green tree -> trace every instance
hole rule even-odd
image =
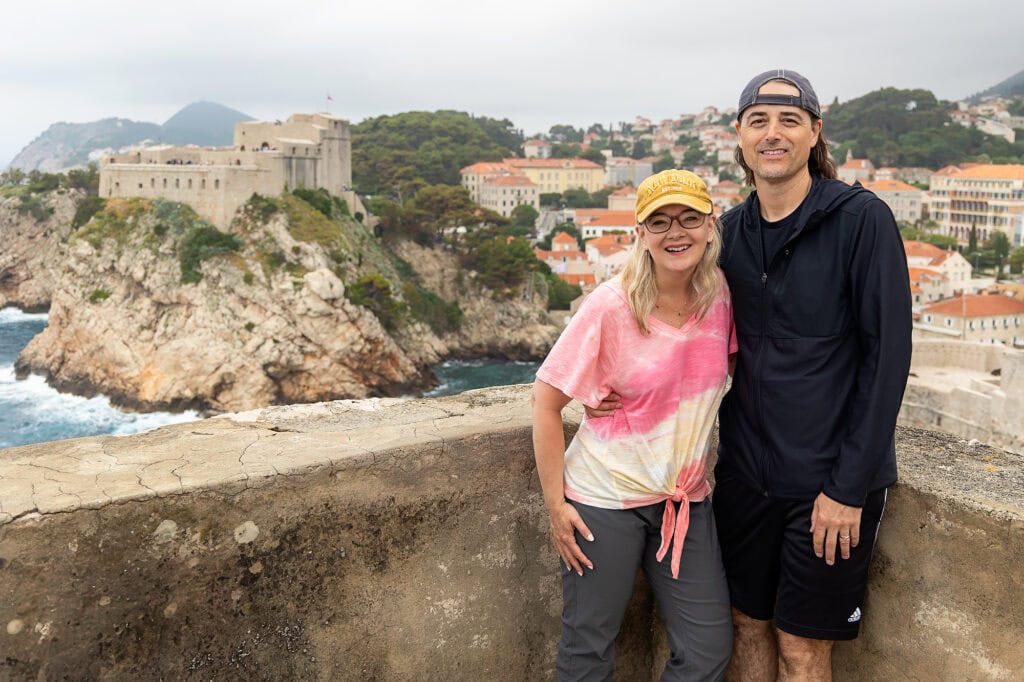
[[[562,194],[557,192],[555,193],[541,193],[539,196],[539,202],[542,207],[549,207],[556,208],[560,206],[562,202]]]
[[[992,232],[985,243],[985,250],[993,253],[994,258],[997,269],[997,273],[1002,273],[1003,267],[1010,252],[1011,246],[1009,239],[1005,233],[997,230]]]
[[[362,194],[387,195],[400,205],[423,185],[436,184],[458,185],[460,181],[460,169],[477,161],[499,161],[521,145],[522,137],[510,121],[471,116],[462,112],[445,110],[433,112],[411,112],[368,119],[352,127],[352,161],[356,190]]]
[[[606,159],[599,149],[591,147],[583,150],[579,153],[579,158],[591,161],[604,167],[606,163]]]
[[[1011,274],[1019,275],[1024,273],[1024,247],[1018,247],[1009,255],[1009,269]]]
[[[668,169],[675,168],[675,161],[668,151],[663,151],[653,165],[653,171],[657,173]]]
[[[538,211],[528,204],[520,204],[512,210],[511,215],[512,225],[530,228],[533,228],[539,215]]]
[[[582,129],[578,129],[570,125],[562,124],[555,124],[549,130],[549,134],[552,140],[559,142],[572,142],[583,143],[584,132]]]

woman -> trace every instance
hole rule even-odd
[[[705,184],[691,172],[669,169],[644,180],[637,190],[636,239],[621,276],[601,285],[588,296],[540,368],[533,389],[534,449],[555,548],[563,562],[563,624],[557,662],[559,680],[610,679],[614,661],[614,641],[634,586],[637,568],[645,570],[666,628],[671,656],[661,680],[720,680],[727,666],[732,640],[729,600],[711,509],[705,465],[715,414],[727,387],[729,355],[736,350],[728,291],[716,261],[719,250],[716,220]],[[567,450],[563,439],[561,411],[572,398],[594,408],[612,391],[621,397],[621,407],[610,417],[584,420]]]

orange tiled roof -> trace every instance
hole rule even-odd
[[[518,174],[522,172],[503,163],[497,162],[477,162],[461,169],[459,173],[466,174]]]
[[[943,300],[924,307],[924,311],[959,317],[963,317],[965,310],[967,318],[996,316],[1003,315],[1017,315],[1024,314],[1024,301],[1018,300],[1005,295],[994,294],[996,295],[970,295]]]
[[[565,250],[557,251],[553,250],[549,251],[537,248],[534,248],[534,253],[539,260],[546,261],[550,259],[557,261],[568,260],[576,261],[581,260],[587,260],[585,252],[577,250]]]
[[[841,168],[860,169],[865,169],[870,167],[871,165],[870,161],[866,159],[851,159],[842,164]]]
[[[485,185],[535,187],[536,185],[529,178],[524,175],[507,175],[505,176],[499,176],[488,178],[484,182]]]
[[[579,286],[590,285],[596,285],[596,276],[593,274],[567,274],[557,273],[558,277],[570,284],[575,284]]]
[[[961,172],[961,168],[955,165],[948,165],[936,171],[935,171],[934,175],[945,176],[956,175]]]
[[[565,232],[559,232],[552,238],[552,243],[571,243],[576,244],[576,239],[572,236]]]
[[[611,193],[612,196],[636,196],[637,191],[635,187],[623,187]]]
[[[903,240],[905,252],[908,257],[927,257],[933,260],[946,254],[944,250],[930,243],[914,240]]]
[[[999,179],[1024,180],[1024,165],[1020,164],[981,164],[966,168],[955,174],[955,177],[983,179]]]
[[[587,240],[586,244],[589,246],[591,245],[600,246],[608,244],[623,245],[627,246],[632,244],[635,238],[635,232],[625,232],[621,233],[614,233],[606,234]]]
[[[944,276],[939,271],[929,268],[916,267],[912,266],[908,266],[909,276],[911,282],[916,282],[925,277],[936,277],[940,278]]]
[[[875,181],[865,183],[864,187],[874,192],[887,191],[914,191],[924,193],[918,188],[901,181],[893,179],[880,179]]]
[[[912,282],[910,285],[910,289],[911,293],[922,293],[922,291],[917,285]]]
[[[524,158],[509,158],[502,161],[513,168],[525,168],[529,167],[540,168],[557,168],[570,167],[578,169],[602,169],[601,165],[585,159],[571,158],[528,159]]]
[[[543,140],[535,139],[531,139],[523,143],[523,146],[540,147],[549,147],[552,145],[548,142]]]

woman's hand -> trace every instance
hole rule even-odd
[[[609,417],[613,415],[615,410],[622,408],[621,397],[617,394],[613,392],[604,398],[597,408],[592,408],[585,406],[585,412],[588,417],[593,418]]]
[[[575,532],[579,532],[581,536],[589,541],[593,541],[594,537],[575,508],[564,500],[549,509],[552,542],[556,551],[566,566],[583,576],[583,567],[593,570],[593,566],[576,541]]]

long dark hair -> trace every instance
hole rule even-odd
[[[808,169],[812,177],[819,177],[827,179],[837,179],[836,164],[829,152],[829,144],[822,130],[818,135],[819,139],[811,151],[808,160]],[[744,160],[741,147],[737,146],[734,153],[735,162],[744,170],[746,184],[751,186],[755,185],[755,176]],[[819,119],[812,116],[812,124]]]

